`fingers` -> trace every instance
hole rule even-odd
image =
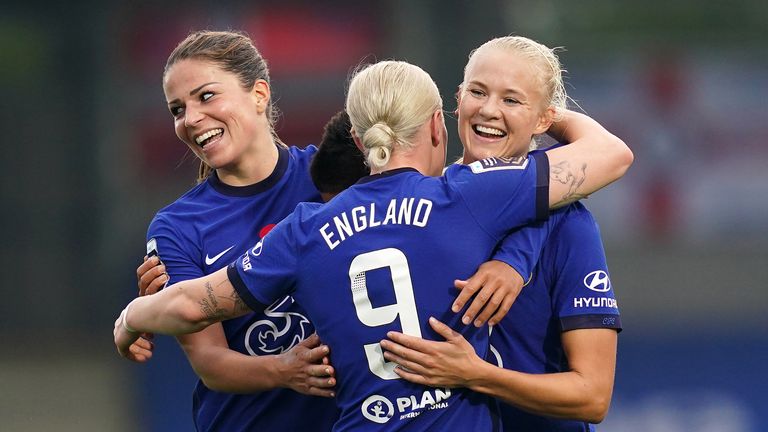
[[[429,317],[429,323],[432,329],[437,333],[449,341],[454,339],[460,336],[459,332],[455,332],[452,328],[433,317]]]
[[[165,266],[160,261],[157,257],[153,256],[148,259],[137,268],[137,273],[139,293],[140,296],[154,294],[163,288],[168,281],[168,277]]]
[[[486,306],[494,297],[494,293],[499,287],[495,281],[489,281],[484,284],[475,297],[470,305],[465,312],[462,321],[464,324],[468,324],[474,320],[482,308]],[[498,303],[494,306],[490,305],[488,306],[493,307],[492,312],[495,311],[501,300],[497,300]],[[475,325],[479,327],[481,325],[475,320]]]
[[[338,384],[334,376],[335,371],[332,367],[325,365],[315,365],[305,368],[305,372],[309,375],[304,379],[304,383],[300,391],[306,394],[323,397],[335,397],[334,385]]]
[[[423,385],[431,385],[428,379],[422,375],[414,373],[414,372],[399,366],[394,369],[395,373],[402,378],[410,382]]]
[[[419,337],[408,335],[398,332],[391,331],[387,333],[387,337],[392,341],[407,348],[418,351],[423,352],[428,352],[431,341]],[[386,339],[381,342],[385,342],[390,343]]]
[[[331,398],[335,397],[335,393],[333,389],[329,388],[312,386],[302,392],[309,395],[322,397]]]
[[[435,343],[412,337],[396,332],[389,332],[387,336],[392,340],[382,340],[380,343],[383,353],[385,359],[396,363],[411,370],[420,372],[427,366],[426,364],[432,356],[432,350],[429,349],[429,343]],[[411,339],[417,339],[423,343],[413,344]],[[412,346],[405,345],[410,343]]]
[[[504,297],[501,304],[495,314],[489,319],[488,324],[492,326],[497,324],[504,318],[511,308],[512,305],[517,298],[517,294],[509,297],[509,295]]]
[[[483,300],[487,294],[485,294],[486,288],[491,289],[488,287],[484,287],[480,294],[475,299],[470,309],[471,309],[475,306],[483,308],[481,313],[474,319],[474,324],[476,327],[480,327],[488,321],[490,317],[495,315],[501,307],[505,298],[508,296],[508,292],[502,289],[497,289],[491,294],[490,298],[487,302],[483,302]],[[506,311],[501,314],[501,318],[505,315]],[[469,316],[469,308],[467,314]],[[511,302],[509,302],[509,303],[511,307]]]
[[[142,338],[140,338],[128,348],[128,355],[125,357],[130,360],[141,363],[148,361],[152,356],[153,343]]]
[[[142,264],[137,268],[136,273],[137,279],[141,279],[141,278],[146,272],[159,264],[159,260],[156,256],[150,257],[145,256]]]
[[[330,351],[329,347],[325,345],[321,345],[311,349],[304,353],[303,354],[305,360],[310,363],[315,363],[322,364],[324,358],[326,358]],[[318,341],[319,344],[319,338]]]
[[[382,343],[383,353],[384,359],[397,364],[397,368],[405,368],[411,373],[417,374],[421,375],[426,369],[426,366],[416,360],[421,355],[415,351],[410,350],[399,345],[389,342],[387,343]]]
[[[455,280],[454,284],[456,288],[461,290],[452,306],[452,312],[459,312],[464,307],[467,302],[482,286],[484,282],[484,277],[478,272],[467,281]],[[470,324],[471,319],[464,322],[464,318],[463,320],[464,324]]]
[[[320,384],[312,384],[322,387],[327,387],[335,385],[335,381],[330,383],[328,382],[330,378],[334,378],[335,371],[333,367],[326,365],[314,365],[304,368],[305,372],[312,378],[324,381]]]
[[[522,288],[523,281],[519,274],[509,265],[500,261],[492,260],[481,265],[477,272],[466,281],[455,281],[455,287],[461,290],[452,308],[453,312],[458,312],[474,294],[474,298],[462,317],[462,322],[466,325],[474,321],[475,327],[480,327],[486,323],[497,324],[507,313]]]
[[[314,348],[320,345],[321,342],[319,336],[315,333],[314,333],[308,337],[300,342],[297,346],[303,346],[310,349]]]

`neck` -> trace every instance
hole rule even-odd
[[[277,164],[279,157],[278,148],[270,137],[269,145],[265,145],[256,147],[241,156],[241,160],[229,166],[221,167],[216,170],[218,176],[222,183],[232,186],[245,186],[257,183],[267,178],[274,170]]]
[[[389,162],[382,168],[377,170],[372,169],[370,174],[377,174],[386,171],[402,168],[413,168],[425,176],[435,176],[440,175],[442,168],[441,166],[437,172],[433,165],[429,156],[427,145],[419,145],[407,150],[400,148],[394,150],[391,154]]]

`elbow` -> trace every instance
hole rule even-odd
[[[237,393],[236,389],[228,385],[224,382],[213,375],[202,373],[198,373],[198,376],[203,385],[210,390],[218,392],[231,393]]]
[[[620,139],[618,137],[614,137],[613,147],[615,148],[615,156],[617,175],[616,179],[623,177],[634,161],[634,155],[630,148]]]
[[[593,397],[584,408],[581,416],[581,420],[594,424],[598,424],[602,422],[607,415],[610,405],[610,396],[606,397],[599,396],[597,397]]]

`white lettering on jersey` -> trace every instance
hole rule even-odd
[[[604,297],[593,298],[585,297],[578,298],[573,298],[574,303],[573,306],[575,308],[594,307],[598,307],[617,308],[617,302],[615,299]]]
[[[435,388],[437,389],[426,390],[419,394],[414,394],[396,398],[397,411],[400,415],[398,420],[402,420],[419,416],[423,410],[430,410],[445,409],[449,407],[449,401],[452,395],[450,388]],[[383,396],[374,394],[368,397],[361,405],[361,412],[364,418],[372,422],[380,424],[386,423],[392,418],[395,413],[395,408],[390,400]]]
[[[328,222],[321,226],[319,232],[331,251],[342,242],[356,233],[382,225],[410,225],[424,228],[428,223],[433,204],[430,200],[421,198],[417,202],[415,198],[404,198],[400,200],[394,199],[389,201],[386,210],[378,211],[375,203],[371,203],[367,206],[361,206],[355,207],[348,212],[343,212],[335,216]],[[384,215],[383,219],[377,219],[377,214]]]
[[[529,161],[528,157],[513,157],[509,158],[497,157],[492,157],[470,163],[469,166],[473,173],[477,174],[494,171],[503,170],[518,170],[525,169]]]

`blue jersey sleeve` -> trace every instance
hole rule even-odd
[[[260,241],[243,255],[228,266],[227,273],[230,281],[244,302],[254,311],[260,311],[277,300],[291,293],[295,284],[298,264],[295,236],[293,235],[296,218],[294,213],[279,223]]]
[[[467,206],[470,213],[483,229],[494,237],[499,238],[509,230],[537,221],[546,220],[549,214],[548,207],[549,184],[548,179],[549,166],[546,153],[534,157],[502,158],[490,158],[475,162],[466,166],[450,166],[445,173],[446,182],[456,191]]]
[[[159,258],[165,266],[170,279],[168,284],[174,284],[185,280],[198,278],[206,274],[198,262],[193,257],[194,255],[190,249],[194,248],[193,242],[186,238],[185,234],[176,229],[173,223],[161,214],[157,214],[151,222],[147,234],[147,241],[154,238],[157,243],[157,249]]]
[[[560,223],[566,210],[562,208],[550,213],[548,220],[544,222],[539,222],[523,227],[512,232],[505,237],[494,253],[492,259],[504,262],[512,267],[522,276],[526,283],[530,280],[534,268],[539,260],[543,249],[553,229]]]
[[[555,276],[551,282],[553,309],[559,318],[563,331],[585,328],[612,328],[620,330],[621,326],[618,307],[609,275],[604,251],[598,227],[590,212],[578,202],[568,207],[563,219],[551,236],[547,247],[551,249],[552,259],[547,264],[551,273]]]

